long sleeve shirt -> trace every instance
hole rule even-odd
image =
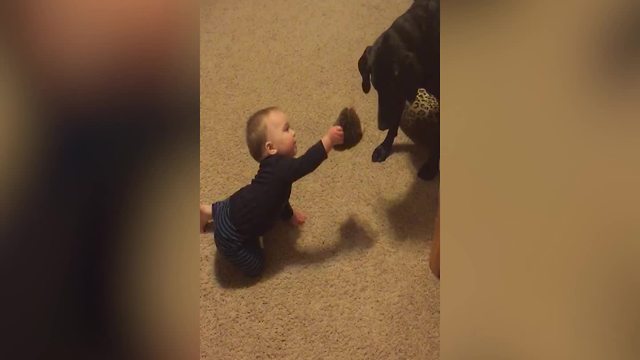
[[[252,237],[261,236],[273,226],[278,219],[290,219],[293,214],[289,199],[293,182],[312,172],[328,157],[321,140],[307,150],[305,154],[297,158],[293,158],[276,155],[269,156],[261,161],[259,169],[251,183],[234,193],[230,198],[230,214],[231,222],[241,234]]]

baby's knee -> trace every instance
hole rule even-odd
[[[252,266],[249,268],[242,269],[244,270],[244,274],[249,277],[258,277],[262,275],[264,271],[264,262],[261,258],[261,260],[257,262]]]

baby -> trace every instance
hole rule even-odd
[[[297,151],[295,133],[289,124],[287,116],[278,107],[270,107],[258,111],[248,119],[246,129],[246,140],[251,155],[260,165],[258,172],[250,184],[242,188],[226,199],[212,204],[212,206],[200,204],[200,233],[208,231],[209,225],[213,227],[214,241],[219,252],[248,276],[257,276],[262,273],[264,266],[264,256],[258,239],[273,226],[278,219],[288,221],[297,226],[304,223],[306,216],[292,208],[289,202],[292,183],[315,170],[326,158],[333,147],[343,143],[344,135],[341,126],[332,126],[325,135],[302,156],[295,158]]]

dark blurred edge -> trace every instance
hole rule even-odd
[[[122,359],[147,357],[122,328],[122,319],[112,299],[118,297],[115,275],[120,262],[123,226],[137,220],[123,217],[134,204],[136,189],[145,188],[138,177],[147,164],[170,159],[173,153],[187,150],[197,160],[199,149],[199,86],[198,19],[194,18],[193,46],[184,55],[192,66],[173,83],[165,83],[159,88],[131,78],[123,78],[127,85],[119,88],[116,81],[98,97],[84,103],[81,91],[63,105],[54,93],[46,93],[36,86],[28,90],[34,119],[11,119],[11,121],[33,121],[41,140],[37,155],[42,166],[30,170],[34,177],[19,189],[10,211],[1,213],[0,242],[0,273],[2,288],[0,299],[0,359]],[[2,38],[15,53],[15,62],[24,66],[16,69],[27,79],[34,77],[29,68],[29,59],[20,58],[19,48],[22,44],[15,42],[12,13],[13,5],[4,1],[0,6]],[[196,166],[191,177],[197,181],[199,172]],[[191,191],[197,195],[199,184],[194,182]]]
[[[441,287],[441,311],[440,346],[442,359],[640,359],[640,274],[638,270],[640,222],[639,212],[640,146],[640,10],[639,1],[487,1],[443,1],[442,12],[442,86],[441,177],[443,264],[445,274]]]

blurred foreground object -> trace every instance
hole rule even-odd
[[[440,213],[438,208],[438,210],[435,221],[434,228],[434,236],[433,234],[431,249],[429,263],[430,268],[434,275],[440,280]]]
[[[11,161],[15,166],[0,176],[16,188],[3,192],[2,213],[0,260],[3,285],[7,285],[1,306],[7,345],[0,347],[0,358],[68,358],[72,359],[153,358],[195,358],[198,354],[197,244],[190,245],[182,239],[192,238],[187,205],[198,200],[199,79],[198,32],[198,4],[171,0],[122,0],[50,1],[28,0],[1,5],[3,58],[11,65],[21,90],[23,115],[3,118],[3,128],[18,129],[26,144],[13,146],[17,155],[30,161]]]

